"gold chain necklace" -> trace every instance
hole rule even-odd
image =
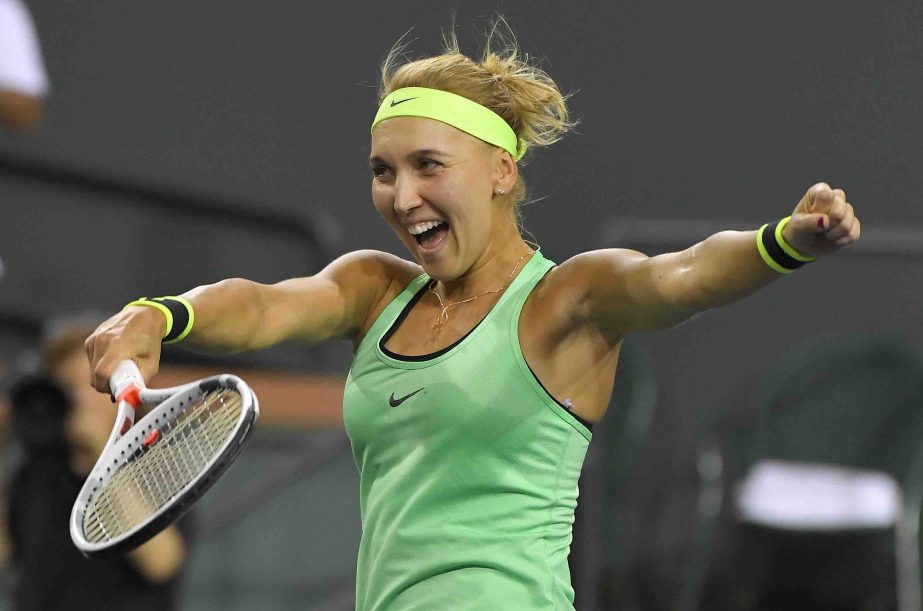
[[[524,258],[538,251],[536,248],[536,251],[530,252],[523,255],[518,259],[506,281],[502,287],[498,289],[485,291],[480,294],[470,298],[445,305],[442,298],[433,290],[438,280],[433,280],[429,286],[429,292],[436,296],[442,310],[440,316],[433,325],[433,332],[439,332],[448,322],[448,312],[449,308],[476,300],[482,296],[501,292],[507,288],[512,280],[513,276]]]

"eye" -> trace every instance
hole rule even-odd
[[[432,159],[426,158],[421,158],[418,163],[420,169],[426,171],[433,170],[439,167],[443,167],[443,164],[439,162]]]
[[[388,166],[380,164],[372,165],[370,169],[374,179],[383,179],[387,178],[390,173],[390,169]]]

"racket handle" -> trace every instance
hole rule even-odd
[[[110,378],[110,387],[113,397],[118,399],[125,390],[133,384],[137,385],[140,389],[144,389],[144,379],[139,369],[134,361],[130,360],[125,360],[119,364],[115,371]]]

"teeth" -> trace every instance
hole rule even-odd
[[[426,231],[445,223],[442,221],[428,221],[413,225],[408,228],[409,233],[414,236],[422,234]]]

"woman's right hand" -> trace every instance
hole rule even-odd
[[[128,358],[136,362],[146,382],[158,372],[162,338],[166,324],[165,316],[157,309],[144,306],[131,306],[119,312],[101,324],[85,341],[85,347],[90,365],[92,386],[101,392],[110,393],[109,381],[112,374],[120,363]]]

